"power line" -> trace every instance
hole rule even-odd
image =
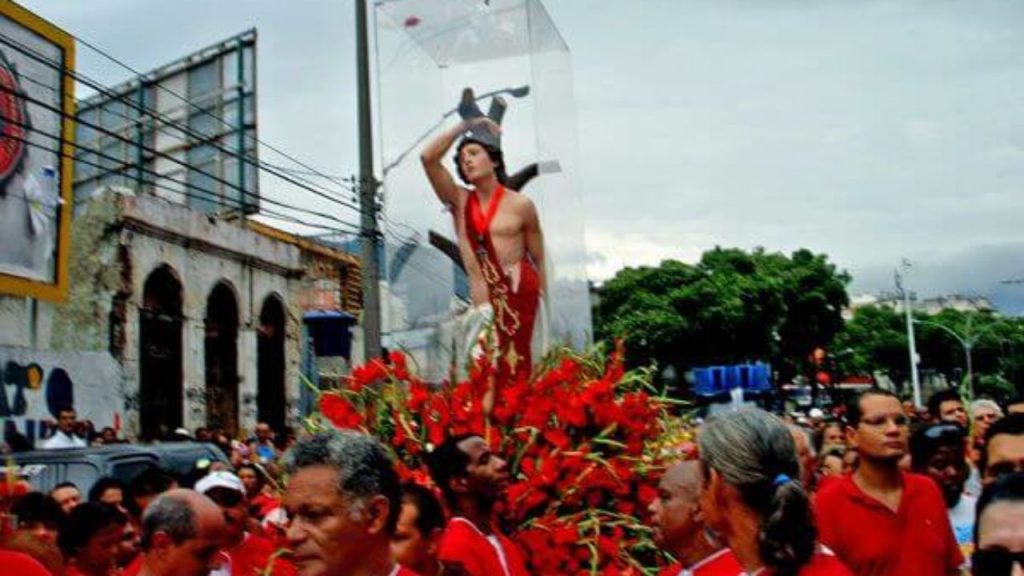
[[[77,41],[83,45],[139,77],[141,82],[143,74],[126,63],[78,36],[73,36]],[[257,138],[256,141],[264,146],[305,169],[315,173],[320,176],[329,179],[326,175],[314,168],[302,162],[290,155],[264,141]],[[218,120],[223,124],[230,126],[224,119],[206,111],[185,97],[170,89],[157,83],[153,83],[157,88],[171,95],[201,112],[206,113]]]
[[[125,104],[153,118],[161,119],[187,134],[193,135],[197,133],[186,125],[172,119],[167,119],[152,109],[124,99],[129,95],[119,96],[83,74],[70,72],[71,76],[111,99]],[[165,154],[140,144],[126,137],[76,117],[78,123],[92,128],[102,133],[118,139],[138,149],[158,155],[176,164],[186,167],[234,188],[237,188],[218,176],[193,167]],[[356,192],[356,179],[352,177],[344,177],[329,175],[315,169],[307,170],[298,170],[257,160],[258,167],[264,170],[268,167],[281,171],[299,175],[315,175],[345,188],[351,192]],[[12,46],[52,68],[64,71],[63,66],[59,67],[57,62],[6,36],[0,34],[0,40],[7,40],[19,46]],[[177,93],[158,84],[152,83],[156,86],[232,129],[236,127],[207,109],[203,108]],[[379,213],[389,225],[403,228],[418,236],[419,232],[409,224],[389,218],[385,212]],[[129,122],[125,126],[141,122],[121,112],[100,108],[106,113],[110,113]],[[215,147],[232,158],[240,159],[251,164],[253,160],[215,144]],[[56,88],[22,73],[19,77],[27,78],[31,82],[54,92],[59,92]],[[358,207],[341,199],[341,192],[329,191],[339,195],[337,199],[327,198],[335,203],[357,211]],[[213,140],[221,135],[210,135],[198,134],[198,139],[209,141],[204,143],[213,145]],[[87,153],[91,150],[81,145],[79,151]],[[158,129],[165,133],[167,126]]]
[[[309,223],[285,214],[270,210],[266,210],[266,216],[313,228],[327,230],[335,232],[344,233],[344,231],[340,229],[319,224]],[[219,199],[214,193],[200,187],[193,187],[209,196],[204,197],[164,185],[160,184],[155,181],[149,181],[143,180],[144,183],[188,197],[207,201]],[[27,145],[48,152],[56,154],[60,157],[66,158],[74,160],[73,156],[22,138],[10,136],[8,137],[23,142]],[[100,168],[100,164],[87,161],[78,161],[90,165]]]
[[[215,201],[224,207],[224,198],[216,192],[187,181],[160,174],[150,169],[139,166],[132,166],[115,157],[99,152],[90,152],[100,158],[121,164],[113,170],[106,166],[80,158],[76,158],[73,154],[66,154],[61,150],[50,148],[23,138],[9,135],[5,138],[10,138],[75,161],[98,168],[108,170],[113,174],[122,174],[126,169],[139,170],[159,179],[184,186],[205,193],[209,197],[200,197],[177,189],[159,185],[152,181],[139,178],[142,183],[182,194],[188,197],[206,201]],[[332,215],[294,206],[265,197],[264,200],[282,208],[335,222],[340,225],[348,227],[353,230],[359,230],[354,224],[339,219]],[[56,141],[60,144],[67,144],[79,149],[77,144],[65,140],[61,137],[30,126],[7,120],[11,123]],[[234,189],[244,194],[254,194],[235,185]],[[275,214],[272,210],[267,214]],[[296,223],[305,224],[301,220]]]
[[[196,188],[194,184],[166,176],[140,165],[132,165],[125,162],[121,159],[98,151],[93,151],[75,143],[66,141],[59,135],[51,134],[28,125],[9,120],[8,122],[62,143],[68,144],[79,150],[86,150],[89,154],[121,164],[117,170],[118,174],[129,169],[146,172],[158,178]],[[261,198],[261,200],[273,205],[333,221],[355,228],[354,224],[342,220],[334,216],[317,211],[299,207],[270,198]],[[227,187],[243,196],[251,196],[259,198],[257,194],[207,172],[196,170],[198,172],[222,183]],[[48,109],[62,117],[71,117],[62,110],[25,95],[21,96],[29,101]],[[176,159],[168,155],[154,151],[152,152],[186,168],[193,169],[185,162]],[[0,92],[12,92],[8,88],[0,86]],[[73,156],[74,161],[83,162],[82,158]],[[201,189],[209,193],[217,194],[207,189]],[[109,169],[102,166],[96,166],[101,169]],[[82,122],[85,126],[90,124]]]
[[[325,199],[354,210],[359,210],[358,206],[340,199],[336,192],[322,187],[298,177],[291,177],[264,164],[257,160],[244,155],[243,151],[233,152],[215,141],[216,135],[200,134],[180,121],[168,117],[150,108],[127,99],[127,95],[118,95],[86,76],[75,71],[65,69],[61,63],[46,57],[6,35],[0,34],[0,40],[29,57],[43,64],[59,71],[82,83],[114,101],[119,102],[166,125],[172,126],[201,143],[212,147],[232,158],[248,164]],[[189,105],[233,128],[235,127],[212,113],[185,99]],[[113,114],[132,122],[140,121],[117,112]],[[139,146],[136,142],[130,142],[135,146]],[[255,138],[257,142],[267,145]],[[169,91],[177,97],[181,96]]]

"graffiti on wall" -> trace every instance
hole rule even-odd
[[[90,420],[97,429],[115,425],[119,413],[121,380],[120,366],[107,352],[57,352],[0,346],[0,426],[6,440],[17,433],[25,437],[30,444],[53,434],[59,407],[71,406],[77,411],[79,420]]]

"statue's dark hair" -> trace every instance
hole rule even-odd
[[[508,179],[503,154],[500,148],[471,136],[466,136],[458,144],[454,158],[457,173],[460,179],[466,184],[470,184],[463,170],[459,161],[460,156],[463,149],[470,144],[476,144],[482,147],[488,155],[490,159],[494,164],[494,170],[497,181],[503,186],[508,186]]]

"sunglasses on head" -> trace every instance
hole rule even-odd
[[[976,550],[972,555],[971,561],[972,567],[972,573],[976,576],[1011,576],[1014,565],[1017,564],[1024,567],[1024,552],[1011,552],[1004,550]]]
[[[934,440],[957,437],[955,438],[963,438],[965,434],[963,430],[959,425],[953,424],[939,424],[930,427],[924,430],[923,435],[926,438]]]

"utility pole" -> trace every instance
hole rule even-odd
[[[371,126],[371,106],[368,34],[367,0],[355,0],[359,148],[360,158],[360,175],[358,181],[360,208],[360,226],[362,267],[364,356],[365,361],[381,356],[381,308],[378,253],[379,232],[377,225],[377,182],[374,175],[373,162],[373,144]]]
[[[923,406],[918,372],[918,358],[915,340],[914,325],[910,303],[910,296],[909,289],[903,285],[903,279],[898,269],[894,271],[895,281],[898,290],[902,291],[908,338],[913,393],[915,407],[920,408]],[[904,258],[901,266],[906,272],[910,267],[910,262]]]

